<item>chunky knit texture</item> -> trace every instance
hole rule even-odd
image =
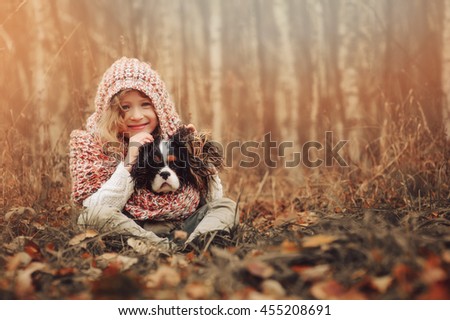
[[[70,137],[70,166],[72,181],[72,197],[75,202],[81,204],[93,203],[93,201],[84,201],[88,198],[97,199],[95,205],[108,205],[124,209],[138,220],[172,220],[185,219],[193,213],[199,204],[200,196],[198,191],[189,186],[184,187],[173,193],[158,195],[146,190],[141,190],[137,193],[132,193],[128,200],[125,199],[123,208],[121,200],[117,201],[117,197],[111,196],[111,192],[129,194],[133,188],[128,174],[117,159],[104,152],[104,144],[99,141],[97,128],[97,124],[102,114],[109,105],[111,98],[120,91],[126,89],[135,89],[144,93],[153,101],[163,137],[167,138],[173,135],[178,128],[181,122],[167,91],[164,84],[157,73],[147,64],[136,59],[123,57],[115,62],[105,73],[99,85],[95,102],[96,110],[87,120],[87,130],[74,130]],[[105,184],[109,187],[110,194],[98,194]],[[124,148],[123,157],[124,159],[126,147]]]
[[[87,120],[87,130],[91,132],[96,132],[96,126],[103,111],[107,108],[112,97],[123,89],[135,89],[140,91],[147,95],[152,101],[155,107],[162,133],[165,139],[173,135],[180,125],[180,119],[171,100],[164,84],[157,73],[153,70],[149,64],[139,61],[138,59],[123,57],[111,65],[111,66],[104,74],[100,82],[95,100],[96,110]]]

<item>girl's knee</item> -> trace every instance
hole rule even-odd
[[[236,207],[236,202],[228,198],[218,198],[220,199],[216,199],[211,202],[210,203],[211,208],[222,207],[226,207],[231,209],[234,211]]]
[[[236,210],[236,206],[237,206],[236,202],[228,198],[221,198],[217,199],[210,203],[210,208],[208,211],[207,216],[216,216],[220,220],[227,221],[228,224],[236,224],[239,219]]]

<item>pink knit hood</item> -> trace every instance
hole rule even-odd
[[[164,83],[160,78],[157,72],[154,71],[148,63],[142,62],[137,59],[133,58],[122,57],[122,58],[113,63],[109,69],[104,74],[102,79],[99,84],[97,94],[95,99],[96,111],[91,115],[87,121],[87,130],[91,132],[96,132],[97,128],[96,126],[102,114],[109,104],[112,97],[123,89],[136,89],[146,94],[153,102],[157,114],[163,137],[166,138],[173,135],[179,126],[180,119],[170,98]]]

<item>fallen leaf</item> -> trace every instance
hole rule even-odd
[[[429,255],[425,262],[423,272],[422,270],[421,277],[422,281],[427,284],[431,284],[431,283],[443,281],[447,279],[447,273],[443,270],[441,257],[434,254],[430,255]]]
[[[63,277],[75,274],[75,273],[77,270],[75,268],[71,267],[65,267],[67,268],[63,268],[56,270],[55,275],[61,277]]]
[[[40,223],[36,222],[32,222],[32,226],[36,228],[38,230],[46,230],[46,227]]]
[[[173,267],[177,267],[183,269],[188,267],[189,265],[189,264],[184,255],[180,254],[176,254],[171,257],[168,258],[169,263],[170,261],[170,266]]]
[[[56,208],[56,212],[58,212],[60,214],[66,214],[71,212],[72,208],[70,205],[65,204],[65,205],[60,206]]]
[[[212,290],[211,286],[209,286],[203,283],[194,282],[186,285],[185,290],[186,293],[189,298],[198,300],[199,299],[207,299],[210,295],[212,291]]]
[[[182,240],[186,240],[188,236],[188,233],[186,231],[180,230],[175,230],[174,235],[174,239]]]
[[[273,267],[266,263],[261,261],[256,260],[252,261],[251,261],[246,264],[246,268],[249,273],[255,276],[265,279],[270,277],[274,274],[274,270]]]
[[[450,264],[450,250],[445,250],[442,255],[442,260],[445,262]]]
[[[332,300],[336,299],[349,300],[356,300],[367,299],[367,297],[356,289],[352,288],[347,290],[340,284],[334,280],[324,281],[315,283],[310,289],[311,293],[315,298],[325,300]]]
[[[106,281],[105,279],[109,278],[113,278],[120,275],[122,266],[120,262],[118,261],[111,261],[102,271],[102,277],[103,277],[102,281]]]
[[[357,269],[353,271],[351,275],[351,279],[355,280],[357,279],[364,278],[367,274],[367,270],[361,269]]]
[[[57,255],[56,247],[54,243],[47,243],[45,246],[45,250],[46,252],[51,254],[55,256],[56,255]]]
[[[300,274],[302,279],[306,281],[315,281],[323,279],[326,277],[330,270],[330,266],[325,264],[326,265],[319,265],[304,269],[304,270],[299,271],[299,275]]]
[[[234,292],[232,294],[229,298],[231,300],[244,300],[249,299],[249,297],[252,293],[257,292],[253,287],[248,286],[241,288],[241,289]]]
[[[4,219],[5,221],[9,221],[13,216],[18,215],[28,214],[29,215],[36,215],[36,211],[33,208],[29,207],[17,207],[13,208],[4,215]]]
[[[134,257],[129,257],[115,253],[106,253],[102,255],[97,257],[96,261],[99,267],[101,268],[105,268],[109,266],[116,265],[114,266],[118,267],[119,271],[125,271],[127,270],[136,263],[138,262],[138,258]]]
[[[297,223],[303,226],[307,226],[318,221],[319,219],[316,213],[311,211],[304,211],[302,212],[298,212],[297,215],[298,216]]]
[[[313,268],[311,266],[307,265],[294,265],[290,267],[291,270],[295,272],[300,273],[307,269]]]
[[[91,253],[87,252],[83,252],[81,255],[81,257],[83,260],[92,259],[93,257]]]
[[[334,236],[328,235],[314,235],[316,236],[312,236],[304,238],[303,243],[303,247],[307,248],[312,247],[318,247],[320,246],[329,244],[337,240],[338,238]]]
[[[290,253],[297,252],[299,251],[299,247],[298,247],[297,243],[290,241],[286,239],[281,244],[281,249],[283,253]]]
[[[74,237],[69,241],[69,245],[77,245],[79,244],[86,239],[91,238],[92,238],[98,235],[98,232],[94,230],[90,229],[87,229],[86,231],[80,234],[79,234]]]
[[[270,295],[265,294],[257,291],[253,291],[251,292],[250,292],[246,298],[246,299],[253,300],[270,300],[274,298]]]
[[[163,286],[175,287],[181,282],[181,278],[178,272],[172,268],[165,266],[160,266],[156,271],[156,272],[149,275],[145,277],[146,286],[149,288],[159,288]]]
[[[10,284],[8,280],[4,278],[0,278],[0,290],[3,290],[5,292],[10,289]]]
[[[83,291],[84,292],[80,292],[73,294],[69,295],[68,298],[70,300],[92,300],[94,299],[91,292]]]
[[[40,253],[40,248],[37,244],[30,240],[28,240],[25,245],[24,247],[24,251],[29,254],[32,258],[34,260],[42,260],[43,258],[41,251]]]
[[[23,248],[25,244],[28,240],[32,239],[32,237],[24,236],[19,236],[15,238],[9,243],[3,245],[4,248],[11,252],[15,252],[21,250],[23,250]]]
[[[233,253],[228,250],[229,248],[224,249],[217,247],[213,246],[210,250],[211,250],[213,257],[227,261],[239,261],[239,257],[238,259]]]
[[[370,252],[371,256],[376,263],[381,263],[381,262],[383,259],[383,254],[381,250],[379,249],[372,249]]]
[[[91,285],[91,290],[94,299],[107,299],[111,300],[118,299],[135,299],[141,295],[141,279],[135,273],[127,272],[121,272],[113,274],[106,274],[103,272],[101,277],[95,281]]]
[[[87,280],[93,281],[99,279],[102,275],[102,270],[98,268],[94,267],[90,267],[90,268],[86,270],[82,270],[82,274],[86,276],[89,279]]]
[[[155,247],[147,242],[143,240],[135,238],[130,238],[127,240],[127,244],[137,253],[143,255],[147,254],[153,250],[155,249]]]
[[[261,288],[263,293],[266,295],[270,296],[274,299],[279,299],[285,296],[286,295],[286,291],[285,290],[279,282],[271,279],[267,279],[269,280],[264,280],[261,284]]]
[[[196,255],[195,255],[194,251],[192,251],[188,252],[185,256],[187,261],[191,262],[195,260],[196,259]]]
[[[426,291],[417,297],[418,300],[449,300],[450,298],[450,294],[448,289],[448,285],[444,283],[433,283],[428,287]]]
[[[265,252],[265,251],[258,249],[252,249],[248,254],[249,257],[257,257],[262,256]]]
[[[428,268],[422,272],[421,277],[422,281],[427,284],[431,284],[437,282],[447,279],[447,274],[442,268],[438,267],[434,267],[432,268]]]
[[[28,254],[24,252],[18,252],[8,260],[6,268],[6,270],[11,272],[17,270],[20,266],[24,266],[29,264],[32,260],[32,257]]]
[[[15,293],[19,299],[25,299],[34,293],[35,289],[33,285],[32,277],[31,277],[34,272],[39,270],[43,270],[47,268],[46,264],[39,262],[32,262],[27,268],[23,270],[19,270],[17,276],[15,280]]]
[[[297,214],[295,213],[290,213],[292,214],[284,215],[280,215],[276,217],[273,223],[274,226],[276,227],[291,223],[295,222],[298,218]]]
[[[341,284],[340,284],[334,280],[330,280],[328,281],[324,281],[315,283],[310,289],[311,293],[315,298],[320,299],[337,299],[337,297],[342,295],[345,291]]]
[[[408,294],[412,292],[413,288],[413,284],[412,283],[417,277],[417,275],[415,271],[414,271],[408,266],[403,263],[397,263],[393,268],[392,273],[393,277],[397,282],[400,287],[404,292]]]
[[[385,293],[392,283],[393,282],[393,278],[391,276],[387,275],[385,276],[379,277],[375,277],[370,280],[372,287],[376,289],[379,292],[383,294]]]

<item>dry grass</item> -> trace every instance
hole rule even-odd
[[[4,179],[3,192],[10,195],[3,205],[5,214],[0,217],[2,245],[0,249],[0,296],[7,299],[16,298],[51,299],[56,298],[151,298],[155,299],[208,298],[217,299],[288,298],[336,298],[326,288],[339,287],[340,298],[443,299],[449,298],[443,289],[448,286],[450,206],[449,173],[449,148],[445,136],[431,135],[422,117],[404,117],[400,114],[400,121],[387,123],[383,135],[373,142],[362,155],[364,165],[353,164],[348,168],[322,168],[315,172],[304,170],[304,180],[300,182],[289,177],[289,171],[281,169],[271,172],[261,168],[248,169],[240,168],[229,169],[222,175],[229,196],[238,200],[241,223],[229,237],[220,235],[203,239],[184,252],[163,252],[156,249],[145,256],[134,251],[123,238],[99,234],[73,246],[69,241],[83,231],[74,223],[79,210],[69,204],[69,180],[61,184],[55,183],[67,169],[67,159],[57,155],[39,161],[29,168],[25,162],[11,161],[3,168],[4,176],[10,176],[9,184]],[[18,141],[23,148],[9,149],[6,140],[4,159],[11,159],[18,155],[25,160],[27,147],[25,141]],[[29,183],[40,179],[49,184],[37,186]],[[380,279],[389,283],[386,288],[378,287]],[[426,278],[430,271],[436,278]],[[23,283],[23,276],[32,281]],[[48,178],[43,180],[40,171]],[[12,190],[21,185],[21,190]]]

